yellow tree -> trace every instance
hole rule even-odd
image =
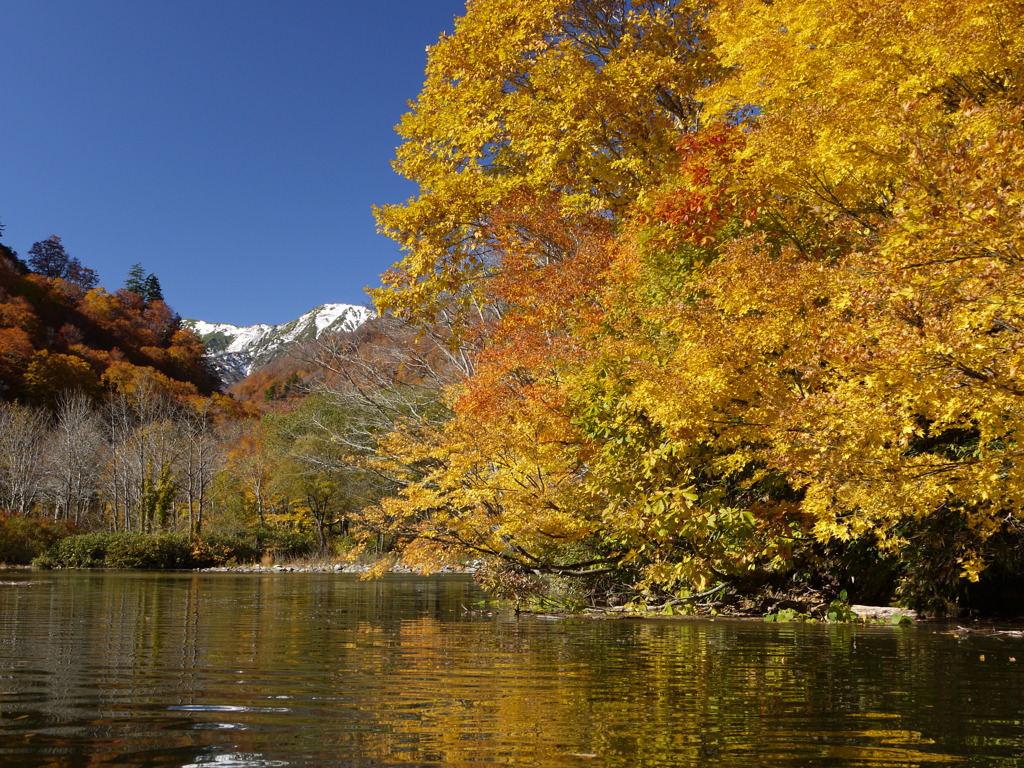
[[[385,446],[400,464],[413,468],[412,481],[398,497],[381,505],[381,520],[418,537],[406,554],[428,564],[462,549],[486,554],[514,568],[541,571],[585,571],[605,567],[615,554],[596,537],[601,514],[581,482],[587,473],[586,446],[568,417],[566,379],[584,352],[573,335],[599,318],[596,294],[608,257],[607,240],[640,195],[672,169],[676,136],[699,126],[701,109],[695,90],[720,74],[706,43],[706,3],[605,0],[475,0],[454,31],[431,50],[424,90],[398,129],[404,140],[395,168],[419,184],[419,195],[405,204],[377,209],[379,227],[399,242],[407,253],[375,294],[378,307],[424,323],[455,312],[455,344],[472,332],[479,355],[471,380],[446,394],[455,416],[447,426],[399,430]]]
[[[705,43],[706,3],[658,0],[474,0],[450,37],[444,37],[430,50],[425,87],[398,129],[404,141],[398,152],[395,169],[419,185],[419,195],[402,205],[383,206],[375,211],[380,229],[400,243],[406,255],[375,293],[378,308],[426,318],[455,302],[471,307],[479,298],[470,288],[494,269],[493,239],[487,225],[495,210],[551,198],[571,224],[574,216],[598,212],[614,220],[647,186],[660,180],[670,161],[675,136],[698,125],[701,109],[694,90],[719,74]]]
[[[407,252],[376,295],[379,306],[421,320],[455,308],[476,308],[479,355],[470,381],[446,394],[455,417],[447,425],[395,433],[388,449],[420,472],[399,497],[383,504],[387,519],[421,538],[408,552],[430,559],[463,546],[534,571],[591,562],[623,568],[650,590],[694,591],[716,583],[785,574],[796,546],[865,539],[901,556],[907,573],[928,558],[932,582],[978,577],[997,537],[1015,532],[1024,491],[1018,468],[1022,285],[1020,273],[1024,18],[1015,2],[840,2],[725,0],[717,4],[476,0],[453,34],[432,50],[425,89],[402,125],[398,169],[421,185],[416,199],[378,211],[378,222]],[[702,101],[721,122],[708,126]]]
[[[606,501],[602,514],[603,535],[623,553],[622,565],[632,571],[636,584],[652,592],[695,593],[728,582],[749,587],[771,580],[790,567],[793,547],[805,539],[806,529],[797,510],[798,495],[767,459],[765,432],[794,390],[778,340],[795,332],[805,287],[781,270],[778,258],[740,265],[739,253],[759,254],[763,235],[754,232],[761,193],[741,186],[746,167],[738,158],[746,140],[740,128],[719,126],[681,139],[678,174],[661,189],[650,193],[629,234],[623,237],[608,268],[602,300],[608,311],[586,340],[593,353],[572,381],[574,421],[593,444],[589,485]]]
[[[656,582],[701,585],[716,577],[740,577],[751,568],[785,568],[789,548],[812,532],[823,542],[869,536],[913,570],[916,558],[931,558],[926,582],[978,576],[992,534],[1016,530],[1021,488],[1014,480],[1021,425],[1016,414],[1020,291],[1020,24],[1012,4],[922,4],[918,3],[848,4],[726,2],[710,16],[721,56],[734,72],[706,92],[717,112],[748,115],[741,143],[720,127],[682,141],[683,166],[637,217],[637,236],[623,245],[597,361],[580,382],[580,423],[601,448],[598,476],[610,477],[605,525]]]
[[[587,473],[586,445],[569,418],[565,377],[579,365],[585,353],[575,334],[598,320],[602,311],[595,301],[608,257],[608,224],[597,216],[587,225],[567,230],[557,208],[537,202],[527,221],[518,207],[494,214],[495,250],[501,254],[502,271],[487,283],[486,301],[502,308],[501,319],[489,329],[488,343],[477,360],[472,377],[445,393],[453,418],[428,429],[413,421],[386,440],[382,448],[414,473],[402,492],[382,502],[378,519],[405,543],[404,558],[427,568],[470,554],[490,560],[498,573],[598,574],[606,572],[617,556],[601,543],[599,506],[582,485]]]
[[[762,243],[739,242],[724,252],[710,291],[740,316],[754,316],[767,328],[776,317],[790,327],[775,337],[778,375],[792,369],[798,396],[767,419],[774,463],[807,490],[802,509],[814,518],[820,539],[874,535],[883,546],[907,554],[926,545],[921,529],[936,541],[942,579],[976,578],[985,564],[986,543],[994,533],[1017,529],[1022,490],[1016,469],[1021,426],[1015,378],[1020,359],[1021,124],[1024,29],[1019,2],[939,2],[833,3],[725,1],[711,18],[723,62],[733,67],[733,76],[713,87],[708,95],[718,113],[756,105],[758,114],[747,141],[745,185],[770,190],[759,214],[768,236]],[[762,301],[749,301],[741,279],[758,273],[774,282]],[[803,301],[783,300],[796,287]]]

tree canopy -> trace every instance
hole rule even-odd
[[[60,237],[53,235],[46,239],[35,243],[28,251],[29,256],[28,265],[31,270],[46,277],[59,278],[78,285],[88,290],[95,287],[99,281],[97,273],[90,268],[86,267],[76,258],[70,256],[66,251]]]
[[[1018,468],[1021,338],[1022,17],[1013,2],[808,3],[801,0],[725,0],[716,4],[475,0],[455,30],[431,49],[424,90],[401,124],[397,169],[420,184],[417,198],[378,210],[378,222],[407,252],[376,293],[378,306],[421,322],[460,310],[474,337],[472,373],[445,394],[454,416],[427,431],[396,433],[394,450],[427,470],[381,509],[407,539],[407,557],[427,565],[475,551],[512,572],[609,575],[657,594],[684,596],[718,584],[769,583],[811,571],[817,585],[851,585],[868,564],[886,561],[903,596],[941,611],[986,570],[1012,570],[1006,547],[1019,546],[1024,485]]]

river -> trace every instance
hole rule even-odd
[[[1024,639],[1012,635],[958,634],[949,627],[824,626],[729,620],[605,620],[529,616],[491,609],[467,576],[392,576],[369,582],[345,574],[276,574],[0,571],[0,767],[146,766],[154,768],[306,766],[390,767],[557,766],[789,767],[804,766],[1024,766]]]

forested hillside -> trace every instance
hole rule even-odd
[[[104,391],[128,384],[140,376],[158,375],[165,385],[176,389],[182,394],[211,394],[218,386],[205,361],[205,350],[197,336],[181,328],[179,321],[160,293],[158,280],[152,275],[130,275],[125,288],[110,292],[99,286],[97,274],[67,253],[59,237],[53,236],[33,245],[27,262],[0,244],[0,397],[52,405],[63,391],[79,391],[98,399]]]

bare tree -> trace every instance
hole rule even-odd
[[[416,328],[393,317],[379,317],[350,332],[326,337],[307,347],[305,360],[316,372],[310,387],[311,394],[293,414],[275,419],[275,433],[286,445],[281,455],[305,483],[310,477],[331,478],[338,485],[330,515],[317,520],[319,526],[346,529],[351,518],[360,519],[366,530],[378,532],[378,549],[385,547],[383,531],[378,527],[379,515],[365,515],[363,511],[375,508],[382,498],[397,492],[423,472],[423,466],[413,466],[388,451],[386,437],[400,431],[409,436],[436,428],[452,416],[442,396],[445,387],[464,380],[472,373],[477,351],[464,335],[457,339],[451,322],[443,317],[429,328]],[[309,498],[302,503],[312,511],[316,504]]]
[[[43,458],[43,452],[49,426],[42,411],[20,404],[4,402],[0,404],[0,507],[10,512],[30,513],[38,502],[42,501],[45,492],[46,468]]]
[[[375,456],[381,438],[401,423],[438,424],[451,416],[439,395],[444,387],[465,379],[472,374],[477,351],[466,341],[453,345],[449,322],[444,321],[427,328],[415,328],[393,317],[379,317],[352,332],[323,338],[311,347],[309,359],[321,373],[313,389],[349,415],[340,433],[335,424],[320,423],[315,425],[332,441],[345,445],[356,455],[369,459]]]
[[[46,459],[49,467],[49,496],[55,520],[66,519],[78,524],[96,496],[99,472],[106,450],[102,421],[91,401],[84,394],[64,392],[60,395],[54,426],[48,442]]]
[[[147,531],[166,528],[177,491],[173,468],[182,451],[183,441],[177,420],[179,407],[169,398],[152,387],[142,386],[130,395],[119,393],[108,399],[107,415],[111,447],[102,477],[101,492],[111,510],[117,529]]]
[[[211,486],[223,459],[224,452],[210,415],[211,401],[205,400],[200,408],[185,408],[179,417],[183,444],[179,459],[180,481],[185,498],[189,531],[196,536],[200,536],[208,504]]]
[[[101,474],[101,495],[105,501],[110,512],[112,526],[114,530],[129,531],[133,529],[131,511],[135,502],[135,484],[132,477],[131,466],[128,455],[131,437],[138,425],[137,416],[129,398],[122,393],[109,396],[106,402],[106,415],[107,441],[109,446],[108,455]]]

